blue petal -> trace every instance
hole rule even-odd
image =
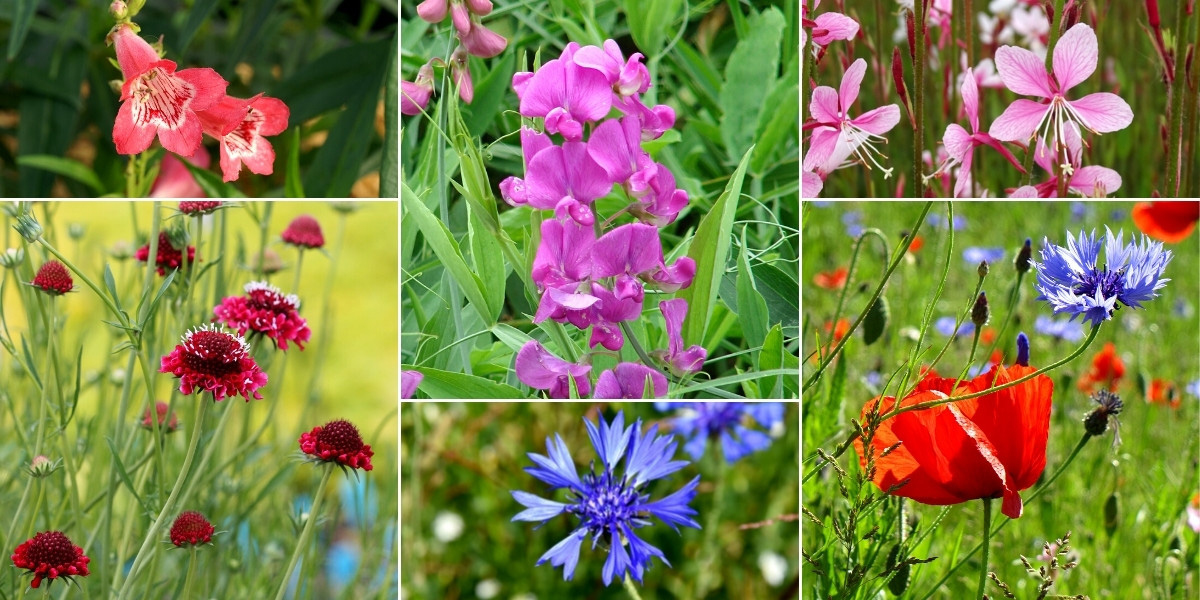
[[[684,448],[687,453],[695,460],[699,460],[703,456],[706,449],[708,437],[702,432],[698,432],[689,439]]]
[[[660,478],[679,470],[690,463],[686,461],[672,461],[676,448],[675,435],[657,436],[658,428],[656,424],[650,428],[644,436],[634,432],[626,465],[626,476],[637,486],[644,482]]]
[[[606,586],[610,585],[615,575],[618,580],[622,579],[629,565],[629,558],[622,544],[615,525],[610,528],[611,533],[609,555],[605,563],[602,573],[603,580]]]
[[[766,402],[762,403],[754,403],[746,406],[745,412],[751,415],[758,424],[765,428],[769,429],[776,423],[782,421],[784,413],[784,407],[783,403],[777,402]]]
[[[551,501],[523,491],[511,491],[513,498],[528,509],[513,517],[510,521],[531,521],[544,522],[560,514],[567,508],[567,504]]]
[[[617,463],[625,451],[633,428],[624,428],[624,422],[623,411],[620,411],[610,424],[606,423],[602,415],[598,416],[599,424],[599,431],[596,425],[585,419],[589,437],[595,449],[605,464],[606,469],[611,470]],[[637,425],[640,429],[640,419]]]
[[[563,566],[563,580],[571,580],[579,559],[579,554],[581,543],[587,532],[586,528],[579,528],[558,543],[539,558],[535,566],[539,566],[549,560],[552,566],[556,567]]]
[[[583,486],[578,476],[575,465],[568,449],[560,436],[556,433],[553,443],[549,437],[546,441],[547,457],[534,453],[527,453],[528,457],[537,464],[539,468],[525,468],[526,472],[551,485],[553,489],[565,487],[581,491]]]
[[[648,512],[652,515],[657,517],[678,531],[677,525],[681,525],[701,529],[700,525],[690,517],[698,513],[687,505],[696,496],[696,490],[700,477],[696,476],[693,480],[676,492],[655,502],[638,506],[638,511]]]
[[[666,564],[671,566],[661,550],[638,537],[633,530],[627,526],[622,526],[622,530],[629,543],[629,548],[634,579],[642,584],[644,570],[651,565],[651,557],[656,556]]]

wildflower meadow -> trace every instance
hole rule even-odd
[[[630,2],[506,2],[427,0],[403,12],[402,151],[402,396],[418,398],[796,398],[798,394],[798,147],[795,134],[798,56],[795,1],[731,3],[661,0]]]
[[[803,392],[803,598],[1191,598],[1198,594],[1200,511],[1200,319],[1197,315],[1200,279],[1199,203],[1195,202],[1057,202],[1042,203],[806,202],[803,209],[804,317]]]
[[[9,468],[0,480],[0,545],[10,552],[11,566],[0,570],[0,596],[8,598],[397,598],[396,352],[395,203],[233,203],[206,200],[163,203],[9,203],[4,208],[0,325],[0,426],[6,434],[0,448]],[[354,244],[354,239],[374,239],[375,245]]]
[[[1200,68],[1193,56],[1200,43],[1200,18],[1190,0],[1100,2],[1073,0],[875,0],[856,2],[811,0],[804,5],[804,85],[802,89],[803,189],[804,197],[998,197],[1002,198],[1097,197],[1195,197],[1200,195],[1200,170],[1196,159],[1200,120]]]

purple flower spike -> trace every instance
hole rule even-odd
[[[629,363],[625,362],[617,365],[615,369],[602,372],[598,379],[593,399],[645,399],[646,385],[646,377],[650,377],[653,395],[656,398],[665,396],[668,388],[668,383],[665,377],[657,371],[638,363]]]
[[[617,277],[613,290],[619,299],[634,298],[640,302],[643,298],[642,284],[635,279],[639,274],[648,272],[663,265],[661,245],[656,227],[639,223],[630,223],[616,228],[600,238],[593,249],[594,276],[599,278],[606,277]]]
[[[587,143],[568,141],[561,147],[552,145],[538,152],[529,163],[525,182],[526,198],[529,205],[539,209],[555,210],[555,214],[560,218],[568,215],[578,223],[590,226],[593,222],[593,216],[587,204],[607,194],[612,189],[612,181],[604,170],[588,153]]]
[[[611,108],[613,93],[604,75],[595,69],[580,67],[572,58],[579,47],[577,43],[571,42],[560,57],[549,61],[530,77],[525,77],[521,74],[514,75],[513,83],[520,98],[519,114],[526,117],[544,117],[547,133],[561,133],[568,141],[577,141],[582,139],[584,121],[597,121],[606,116]]]
[[[537,340],[530,340],[517,353],[515,367],[517,377],[520,381],[533,388],[547,390],[550,398],[570,398],[568,376],[574,379],[579,395],[584,396],[590,392],[590,385],[587,375],[591,370],[591,366],[569,363],[550,353]]]
[[[665,359],[673,371],[679,374],[699,372],[708,353],[702,346],[692,345],[684,351],[683,347],[684,343],[681,334],[682,324],[687,314],[688,308],[687,301],[681,298],[677,298],[660,302],[659,306],[664,318],[668,339],[668,348]]]

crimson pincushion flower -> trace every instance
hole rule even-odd
[[[241,336],[247,333],[264,335],[273,340],[280,349],[287,350],[289,341],[293,341],[303,351],[303,343],[309,340],[311,332],[305,319],[298,314],[300,300],[293,294],[285,295],[276,287],[265,282],[253,281],[244,286],[245,296],[226,297],[213,311],[219,321],[236,330]]]
[[[167,269],[178,269],[184,264],[183,251],[172,246],[167,232],[160,232],[155,263],[156,262],[158,275],[165,275]],[[147,262],[149,255],[149,243],[136,250],[135,257],[139,262]],[[195,250],[194,246],[187,246],[187,264],[195,261]]]
[[[65,266],[56,260],[49,260],[40,267],[31,284],[35,287],[48,294],[57,296],[71,291],[73,287],[73,281]]]
[[[43,579],[69,578],[73,576],[85,576],[89,574],[88,564],[90,560],[81,547],[74,545],[66,535],[57,531],[39,532],[32,538],[19,545],[10,558],[16,567],[27,570],[35,575],[30,586],[37,589]]]
[[[316,249],[324,246],[324,238],[318,221],[310,215],[300,215],[294,219],[281,234],[283,241],[291,245],[303,248]]]
[[[267,383],[268,377],[259,367],[249,353],[249,345],[240,337],[226,331],[215,325],[203,325],[186,333],[178,346],[168,354],[162,357],[160,372],[170,373],[181,379],[180,392],[187,396],[196,391],[212,392],[215,402],[241,394],[246,400],[263,398],[257,390]]]
[[[315,460],[321,462],[330,462],[354,469],[372,470],[371,458],[374,454],[369,444],[364,444],[358,429],[351,423],[343,419],[338,419],[321,426],[314,427],[311,431],[301,434],[299,441],[300,449]]]
[[[171,542],[177,547],[190,546],[196,546],[211,542],[215,530],[211,523],[201,513],[194,511],[184,511],[174,521],[169,533]]]
[[[178,416],[172,411],[170,411],[169,406],[166,402],[160,401],[156,401],[153,409],[147,408],[144,412],[140,424],[142,428],[150,430],[161,428],[167,433],[175,432],[178,428]]]
[[[222,204],[222,201],[180,201],[178,207],[179,211],[184,214],[190,216],[197,216],[214,213]]]

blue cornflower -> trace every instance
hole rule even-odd
[[[1042,334],[1073,342],[1081,340],[1084,336],[1084,332],[1082,324],[1068,320],[1056,320],[1044,315],[1039,315],[1036,320],[1034,328],[1036,332]]]
[[[941,214],[932,213],[927,216],[926,222],[933,228],[944,228],[946,224],[946,216]],[[955,215],[951,222],[951,226],[954,231],[962,230],[966,227],[967,221],[965,217],[961,215]]]
[[[956,320],[953,316],[945,316],[938,319],[934,322],[934,329],[940,334],[947,337],[965,335],[973,333],[975,327],[973,322],[969,321],[964,321],[956,331],[954,327]]]
[[[862,235],[864,228],[861,223],[861,214],[856,211],[848,211],[842,215],[841,219],[845,228],[846,233],[850,236],[856,238]]]
[[[1114,236],[1106,227],[1106,238],[1097,239],[1094,230],[1089,237],[1081,231],[1076,240],[1067,235],[1067,248],[1051,244],[1046,238],[1041,255],[1044,262],[1033,264],[1037,271],[1036,287],[1040,293],[1038,299],[1048,301],[1056,313],[1063,312],[1070,314],[1072,320],[1082,315],[1084,320],[1097,325],[1111,317],[1113,312],[1122,305],[1141,309],[1141,303],[1157,297],[1156,291],[1164,287],[1169,279],[1160,279],[1172,256],[1171,250],[1164,250],[1162,242],[1155,242],[1143,235],[1139,243],[1122,244],[1123,231]],[[1105,249],[1106,264],[1098,267],[1098,259],[1101,246]]]
[[[677,409],[682,411],[673,420],[674,430],[687,439],[684,450],[697,461],[703,456],[709,439],[719,437],[726,462],[733,463],[754,452],[763,450],[770,446],[772,440],[768,434],[746,426],[746,416],[768,431],[782,421],[784,410],[783,403],[777,403],[669,402],[657,402],[655,407],[664,412]]]
[[[651,525],[650,517],[656,517],[676,529],[681,525],[700,529],[700,525],[691,518],[697,512],[687,505],[695,496],[700,476],[674,493],[652,503],[646,489],[651,481],[664,477],[688,465],[688,461],[673,461],[677,443],[673,435],[657,436],[657,425],[651,427],[644,436],[639,433],[642,423],[639,418],[632,427],[625,428],[622,411],[608,424],[599,416],[599,426],[585,419],[589,437],[602,462],[603,470],[596,474],[594,461],[589,473],[579,476],[570,453],[561,437],[556,434],[553,442],[547,437],[547,455],[527,453],[537,467],[526,467],[525,471],[556,489],[567,488],[573,497],[566,503],[555,502],[523,491],[512,491],[512,497],[527,508],[511,520],[544,522],[568,512],[581,520],[579,527],[540,557],[536,566],[549,561],[554,567],[563,566],[564,580],[571,580],[578,562],[581,543],[588,535],[592,535],[592,549],[603,539],[608,543],[608,557],[601,573],[606,586],[615,578],[622,581],[627,571],[640,583],[654,555],[670,566],[662,551],[638,537],[633,530]],[[621,458],[625,458],[624,474],[618,476],[615,471]]]
[[[976,265],[981,262],[995,263],[1001,260],[1004,256],[1005,252],[1003,248],[999,247],[990,248],[982,247],[967,247],[964,251],[962,256],[967,263],[972,265]]]
[[[1072,201],[1070,205],[1071,221],[1076,222],[1083,220],[1087,215],[1088,209],[1086,203],[1079,201]]]

